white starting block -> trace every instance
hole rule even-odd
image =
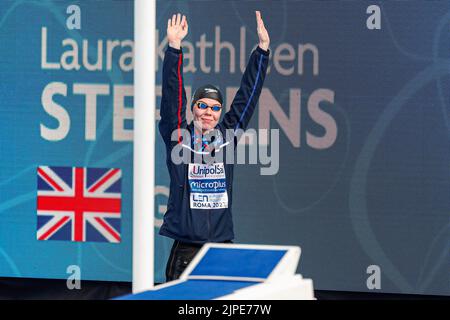
[[[311,279],[303,279],[301,275],[295,274],[301,253],[300,247],[292,246],[253,245],[207,243],[201,249],[177,281],[173,281],[159,285],[152,290],[124,296],[118,299],[129,300],[203,300],[218,299],[249,300],[262,300],[266,299],[275,300],[314,300],[313,284]]]

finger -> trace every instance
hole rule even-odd
[[[260,29],[265,30],[265,25],[263,20],[262,19],[261,17],[259,25]]]
[[[174,26],[176,21],[176,17],[175,13],[172,17],[171,26]]]
[[[263,21],[261,20],[259,25],[261,29],[264,29],[265,31],[265,26]]]
[[[180,25],[181,21],[181,15],[179,12],[177,15],[176,25]]]
[[[260,32],[264,30],[264,25],[260,23],[257,25],[257,29],[259,33]]]
[[[261,23],[258,23],[257,28],[258,30],[262,30],[264,27],[263,23],[259,22]]]
[[[181,26],[184,28],[185,27],[187,23],[186,22],[186,16],[184,15],[183,14],[181,22]]]
[[[255,11],[256,15],[256,18],[258,25],[261,20],[261,16],[260,11]]]
[[[170,28],[171,26],[171,19],[168,19],[168,22],[167,27]]]

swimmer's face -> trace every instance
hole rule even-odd
[[[205,132],[215,128],[220,118],[222,110],[222,105],[216,100],[208,98],[201,98],[194,104],[193,111],[194,122],[195,126],[203,131],[201,132]]]

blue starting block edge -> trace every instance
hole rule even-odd
[[[301,251],[299,247],[291,246],[232,244],[206,243],[182,274],[178,280],[159,285],[150,290],[136,294],[132,294],[116,298],[116,300],[206,300],[215,299],[232,294],[237,290],[260,284],[275,275],[294,274]]]
[[[251,278],[263,280],[267,279],[286,253],[288,250],[263,250],[235,248],[217,248],[211,247],[204,254],[192,270],[188,270],[189,274],[186,276],[190,278],[194,276],[199,277],[207,277],[211,276],[216,277]]]
[[[212,300],[232,293],[237,290],[257,284],[259,282],[246,281],[214,280],[188,279],[190,280],[178,280],[158,286],[159,289],[151,290],[136,294],[127,295],[116,299],[117,300]]]

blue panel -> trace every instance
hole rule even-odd
[[[51,168],[58,176],[60,178],[69,186],[73,185],[72,184],[72,168],[70,167],[54,167],[52,166]]]
[[[121,180],[119,180],[114,183],[107,189],[104,191],[107,193],[111,192],[112,193],[120,193],[121,191]]]
[[[52,216],[41,215],[37,216],[37,229],[39,229],[43,226],[54,217]]]
[[[212,281],[208,280],[189,280],[180,284],[156,290],[148,291],[133,295],[128,295],[117,299],[120,300],[206,300],[213,299],[230,294],[239,289],[247,287],[255,284],[254,282],[240,281],[224,281],[216,280]]]
[[[108,242],[108,240],[99,232],[89,223],[86,223],[86,241],[103,242]]]
[[[53,190],[53,188],[39,176],[37,177],[38,181],[38,185],[37,183],[38,189],[39,190],[46,191]]]
[[[121,220],[117,218],[104,218],[105,221],[119,233],[120,233],[121,229]]]
[[[244,277],[267,278],[268,276],[280,261],[286,252],[286,250],[268,250],[246,249],[216,248],[210,248],[197,266],[191,273],[191,275],[212,275],[221,276]]]
[[[92,186],[99,181],[96,180],[98,180],[110,169],[106,168],[90,168],[88,169],[87,180],[87,184],[88,188],[92,187]]]
[[[133,85],[133,70],[123,70],[119,63],[120,56],[131,51],[131,47],[116,47],[111,58],[112,69],[107,69],[106,42],[110,39],[133,42],[133,23],[134,1],[80,1],[82,21],[89,21],[79,29],[69,29],[66,24],[67,8],[75,2],[70,0],[46,1],[30,1],[0,0],[0,115],[0,155],[0,261],[0,277],[51,278],[67,279],[67,266],[72,263],[81,267],[84,280],[131,281],[132,201],[133,141],[118,141],[113,135],[117,130],[113,128],[114,94],[117,85]],[[95,242],[72,242],[71,237],[72,222],[68,222],[49,239],[59,241],[36,241],[36,229],[43,226],[51,217],[37,217],[37,190],[54,190],[37,173],[38,167],[49,166],[67,185],[72,186],[72,167],[96,168],[89,171],[86,183],[91,185],[110,168],[121,168],[122,179],[110,187],[107,192],[121,192],[121,220],[114,224],[114,229],[120,224],[121,243],[96,242],[105,240],[88,225],[87,230],[89,239],[93,238]],[[40,125],[53,130],[63,129],[64,125],[45,108],[42,99],[44,92],[53,92],[50,99],[64,109],[70,122],[67,126],[67,134],[55,141],[42,136]],[[74,93],[74,84],[98,85],[106,86],[111,94],[97,96],[95,119],[85,112],[91,103],[86,101],[85,96]],[[61,58],[70,48],[60,44],[66,38],[77,43],[80,68],[69,70],[60,65]],[[82,62],[83,42],[88,52],[89,62],[94,65],[100,52],[101,70],[89,71]],[[41,64],[42,50],[46,51],[47,62],[59,64],[60,68],[51,70]],[[86,123],[95,122],[95,138],[86,138]],[[55,82],[66,94],[59,94],[51,89]],[[98,42],[103,42],[103,50],[97,51]],[[74,59],[68,58],[67,63],[72,63]],[[161,16],[160,23],[166,19]],[[130,58],[124,64],[131,63]]]
[[[49,240],[61,240],[66,241],[71,239],[71,230],[72,226],[71,222],[68,222],[56,232],[55,231],[54,235],[49,238]]]

